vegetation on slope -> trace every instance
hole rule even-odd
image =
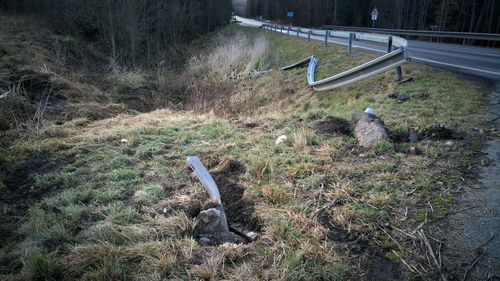
[[[108,118],[90,118],[77,115],[73,118],[48,120],[33,134],[2,134],[1,158],[2,166],[2,251],[0,257],[0,273],[3,279],[48,280],[74,279],[89,280],[155,280],[170,279],[295,280],[398,279],[415,274],[427,279],[434,277],[435,271],[408,238],[393,228],[410,231],[424,221],[430,223],[446,216],[454,207],[452,193],[469,174],[482,137],[473,128],[483,124],[482,114],[486,106],[483,87],[462,76],[414,64],[404,65],[405,75],[413,77],[412,81],[397,85],[391,72],[336,90],[318,93],[307,87],[305,69],[298,68],[287,72],[274,71],[255,77],[250,76],[251,69],[281,66],[314,54],[319,58],[318,77],[325,77],[368,60],[373,56],[357,51],[349,58],[344,48],[336,46],[323,47],[321,43],[231,25],[217,33],[221,36],[207,44],[211,48],[190,60],[181,77],[159,70],[156,76],[138,74],[132,71],[115,75],[117,81],[143,81],[156,89],[153,96],[168,99],[164,104],[175,104],[177,109],[166,108],[144,113],[124,113]],[[188,169],[185,160],[187,155],[199,155],[210,170],[228,158],[237,161],[243,168],[223,174],[218,180],[230,222],[243,224],[260,234],[256,242],[241,245],[227,244],[212,247],[200,246],[194,236],[195,215],[208,204],[206,192]],[[373,150],[361,149],[352,134],[324,128],[334,118],[346,118],[367,107],[373,107],[390,129],[392,140],[379,143]],[[424,138],[417,144],[410,144],[406,137],[407,129],[442,124],[460,133],[464,138],[454,139]],[[100,89],[105,93],[114,93],[118,101],[129,92],[114,92],[113,87]],[[288,136],[288,142],[276,146],[274,139],[283,134]],[[418,266],[420,274],[410,272],[403,261]],[[393,96],[410,96],[406,102],[399,104]]]

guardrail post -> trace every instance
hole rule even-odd
[[[283,26],[280,26],[280,32],[282,35],[283,31]]]
[[[390,53],[392,50],[393,40],[392,36],[389,36],[388,38],[387,53]]]
[[[396,69],[396,77],[397,75],[396,81],[398,81],[398,82],[403,80],[402,67],[400,66],[399,65]]]
[[[353,39],[355,39],[355,33],[350,33],[349,35],[348,50],[348,55],[350,56],[352,53],[352,47]]]
[[[308,41],[310,41],[311,40],[311,36],[312,30],[309,30],[308,35]]]
[[[396,74],[396,81],[401,81],[403,79],[402,70],[401,66],[399,66],[395,68]],[[393,38],[394,37],[390,36],[388,37],[387,52],[388,53],[392,52],[393,48]]]
[[[290,29],[292,28],[288,27],[287,33],[289,36],[290,33]]]
[[[299,37],[300,29],[297,29],[297,37]]]
[[[329,30],[326,30],[325,33],[325,46],[327,46],[329,33]]]

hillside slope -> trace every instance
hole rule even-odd
[[[401,85],[394,82],[394,74],[389,72],[337,90],[316,93],[307,86],[305,68],[299,68],[286,72],[274,71],[254,77],[250,74],[252,69],[276,68],[314,54],[319,58],[318,79],[339,72],[369,59],[371,55],[356,51],[350,58],[343,48],[231,25],[212,35],[211,43],[201,40],[192,44],[210,46],[193,57],[179,75],[158,71],[156,76],[131,70],[102,76],[110,81],[135,82],[121,91],[107,83],[94,83],[90,76],[76,84],[103,93],[91,103],[102,109],[117,103],[122,110],[93,118],[63,110],[34,130],[9,125],[2,133],[0,152],[2,175],[0,277],[7,280],[161,280],[165,279],[296,280],[340,280],[439,279],[439,269],[425,258],[426,250],[405,235],[419,226],[424,229],[456,210],[453,199],[460,185],[474,179],[477,155],[485,138],[494,133],[485,125],[486,91],[482,85],[463,76],[412,64],[404,65],[405,75],[414,79]],[[204,189],[188,169],[185,158],[190,155],[199,155],[218,183],[230,222],[257,233],[257,240],[251,243],[204,246],[197,235],[195,218],[201,210],[211,206]],[[362,111],[371,106],[389,128],[391,139],[378,144],[372,149],[361,148],[350,132],[348,120],[354,112]],[[139,109],[163,108],[141,113],[124,101],[138,89],[149,89],[152,97],[143,99],[152,106]],[[2,81],[18,83],[4,73],[21,73],[19,65],[7,64],[5,57],[18,58],[22,53],[9,53],[0,57]],[[86,98],[65,96],[65,88],[51,86],[50,90],[77,105],[86,102]],[[419,142],[413,145],[407,138],[408,127],[419,132]],[[23,65],[39,76],[41,62],[31,61]],[[288,141],[276,145],[275,139],[286,134]],[[445,264],[444,273],[456,278]],[[13,32],[2,30],[2,36],[12,36]],[[12,109],[3,105],[2,112]]]

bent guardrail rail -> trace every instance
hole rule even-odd
[[[325,45],[330,37],[349,38],[349,53],[354,39],[382,43],[388,45],[388,53],[373,60],[333,76],[323,79],[319,81],[315,81],[314,75],[318,61],[316,57],[312,56],[304,59],[296,63],[281,68],[281,70],[286,70],[309,63],[307,75],[308,84],[317,91],[323,91],[338,88],[370,77],[395,68],[398,69],[398,76],[400,76],[400,66],[410,59],[406,50],[407,46],[407,41],[403,38],[395,36],[390,36],[377,34],[342,31],[331,31],[327,30],[322,34],[309,29],[293,29],[295,28],[266,24],[262,24],[262,28],[276,31],[282,33],[285,31],[289,34],[294,31],[298,37],[300,33],[307,34],[309,40],[313,36],[325,36]],[[396,47],[395,51],[392,47]]]

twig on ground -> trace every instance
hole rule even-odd
[[[413,239],[414,239],[418,238],[414,235],[404,231],[394,226],[390,226],[394,229],[402,233],[403,234],[404,234]]]
[[[403,217],[399,219],[401,220],[399,221],[405,221],[408,217],[408,207],[406,206],[404,211],[403,212]]]
[[[459,210],[453,211],[450,212],[449,215],[454,214],[455,214],[465,211],[476,208],[480,207],[478,206],[470,206],[472,207],[467,207]]]
[[[425,233],[421,228],[418,232],[418,234],[419,236],[426,246],[428,250],[427,252],[428,252],[433,261],[436,266],[436,267],[440,273],[441,280],[443,281],[447,281],[447,279],[442,270],[440,262],[439,262],[434,253],[434,251]]]
[[[411,265],[402,258],[396,251],[392,250],[392,253],[396,255],[406,267],[408,267],[411,272],[420,274],[421,276],[422,274],[416,267]]]
[[[480,250],[476,255],[472,262],[467,267],[463,277],[462,276],[462,281],[465,281],[467,277],[467,276],[470,271],[477,263],[484,253],[484,251]]]
[[[428,220],[427,218],[427,214],[426,212],[424,221],[415,228],[412,232],[412,233],[416,233],[418,234],[417,232],[426,224]]]

